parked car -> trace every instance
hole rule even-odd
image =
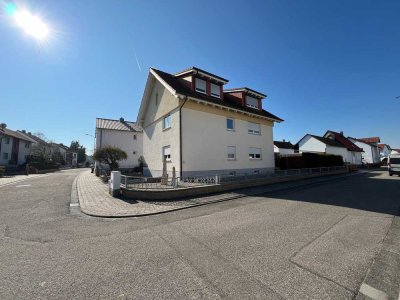
[[[391,176],[394,174],[398,174],[400,177],[400,154],[393,154],[389,156],[388,161],[388,167],[389,175]]]

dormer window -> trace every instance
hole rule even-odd
[[[196,92],[198,92],[206,94],[206,81],[198,78],[196,78],[195,81],[195,88]]]
[[[259,109],[258,103],[259,103],[258,99],[248,96],[246,96],[246,106],[257,109]]]
[[[220,91],[220,86],[212,83],[210,83],[211,89],[211,96],[219,98],[221,98]]]

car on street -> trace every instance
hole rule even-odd
[[[394,175],[392,174],[398,174],[400,177],[400,154],[393,154],[389,156],[387,166],[388,164],[388,171],[390,176]]]

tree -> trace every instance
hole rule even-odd
[[[118,169],[119,166],[118,161],[127,159],[127,155],[126,152],[116,147],[106,146],[102,148],[101,148],[94,153],[93,158],[101,163],[105,163],[105,164],[109,165],[111,171]]]
[[[70,149],[75,152],[77,152],[77,162],[80,163],[84,163],[86,160],[86,148],[81,145],[80,145],[79,141],[71,141]]]

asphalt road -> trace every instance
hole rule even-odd
[[[248,197],[154,216],[124,219],[100,219],[70,212],[70,198],[72,182],[80,170],[70,170],[52,174],[46,177],[31,179],[0,188],[0,299],[269,299],[352,299],[358,290],[392,223],[393,217],[400,209],[400,177],[390,177],[385,173],[377,172],[336,179],[324,183],[253,197]]]

